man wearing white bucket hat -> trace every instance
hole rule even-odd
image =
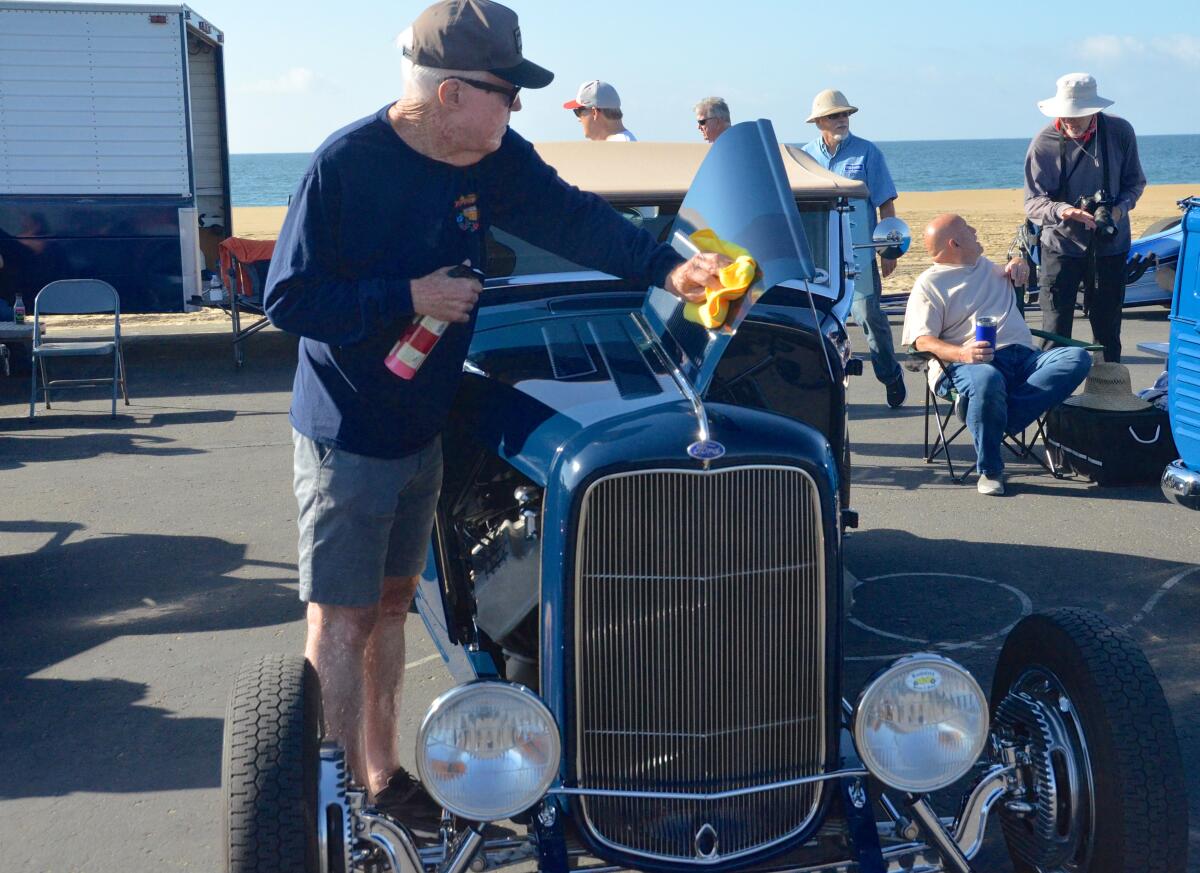
[[[1088,73],[1070,73],[1058,79],[1055,97],[1038,102],[1039,111],[1053,120],[1032,139],[1025,161],[1025,213],[1040,228],[1041,275],[1039,281],[1043,329],[1056,334],[1071,337],[1075,301],[1081,281],[1085,286],[1085,303],[1095,340],[1104,347],[1105,360],[1117,363],[1121,354],[1120,331],[1128,252],[1132,243],[1128,215],[1147,184],[1139,160],[1134,129],[1124,119],[1102,112],[1114,102],[1098,95],[1096,80]]]
[[[849,104],[842,92],[830,88],[815,95],[807,122],[817,125],[821,135],[805,145],[802,149],[829,171],[866,183],[868,190],[868,202],[854,208],[866,210],[865,221],[853,218],[855,243],[867,243],[877,223],[876,209],[880,218],[894,217],[897,192],[882,152],[871,142],[850,133],[849,117],[859,109]],[[881,257],[878,269],[872,254],[869,268],[864,266],[855,284],[851,313],[866,334],[875,376],[885,386],[888,405],[893,408],[901,407],[906,397],[903,373],[895,356],[890,326],[880,306],[881,278],[891,274],[897,261]]]

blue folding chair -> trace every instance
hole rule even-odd
[[[30,419],[34,419],[40,378],[46,408],[50,409],[50,388],[97,386],[112,382],[112,416],[115,417],[118,385],[124,398],[125,405],[129,405],[119,323],[119,298],[115,289],[104,281],[92,279],[71,279],[51,282],[38,293],[34,302],[34,317],[31,359],[31,386]],[[86,341],[43,342],[40,321],[41,315],[100,314],[113,314],[113,336],[111,340]],[[52,357],[108,356],[113,356],[113,374],[111,378],[60,379],[48,380],[45,361]]]

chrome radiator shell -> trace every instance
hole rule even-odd
[[[775,789],[724,800],[667,800],[636,797],[638,791],[708,793],[768,784],[824,772],[828,737],[826,702],[826,549],[820,497],[815,480],[803,469],[781,466],[742,466],[712,470],[648,470],[603,477],[590,485],[581,503],[575,553],[575,777],[580,788],[630,792],[628,797],[583,797],[578,801],[583,825],[602,846],[648,858],[705,865],[749,855],[783,843],[807,828],[820,811],[822,784]]]

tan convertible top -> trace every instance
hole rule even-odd
[[[617,142],[583,141],[539,143],[534,146],[542,158],[570,183],[614,201],[651,204],[656,200],[681,200],[711,146],[705,143]],[[797,195],[814,198],[843,196],[864,199],[868,193],[864,183],[848,179],[824,169],[796,146],[784,145],[781,149],[783,161],[793,190]]]

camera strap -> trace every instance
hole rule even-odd
[[[1102,182],[1100,190],[1105,201],[1110,200],[1110,189],[1108,188],[1109,174],[1108,145],[1106,131],[1106,120],[1103,113],[1097,113],[1097,127],[1096,136],[1098,140],[1098,144]]]
[[[1067,151],[1068,137],[1060,128],[1059,133],[1059,184],[1053,199],[1060,202],[1064,202],[1068,181],[1088,154],[1086,145],[1080,144],[1074,161],[1068,169],[1067,164]],[[1095,137],[1099,154],[1102,180],[1101,189],[1107,196],[1107,184],[1109,180],[1108,163],[1108,148],[1104,113],[1097,113],[1097,126]]]

